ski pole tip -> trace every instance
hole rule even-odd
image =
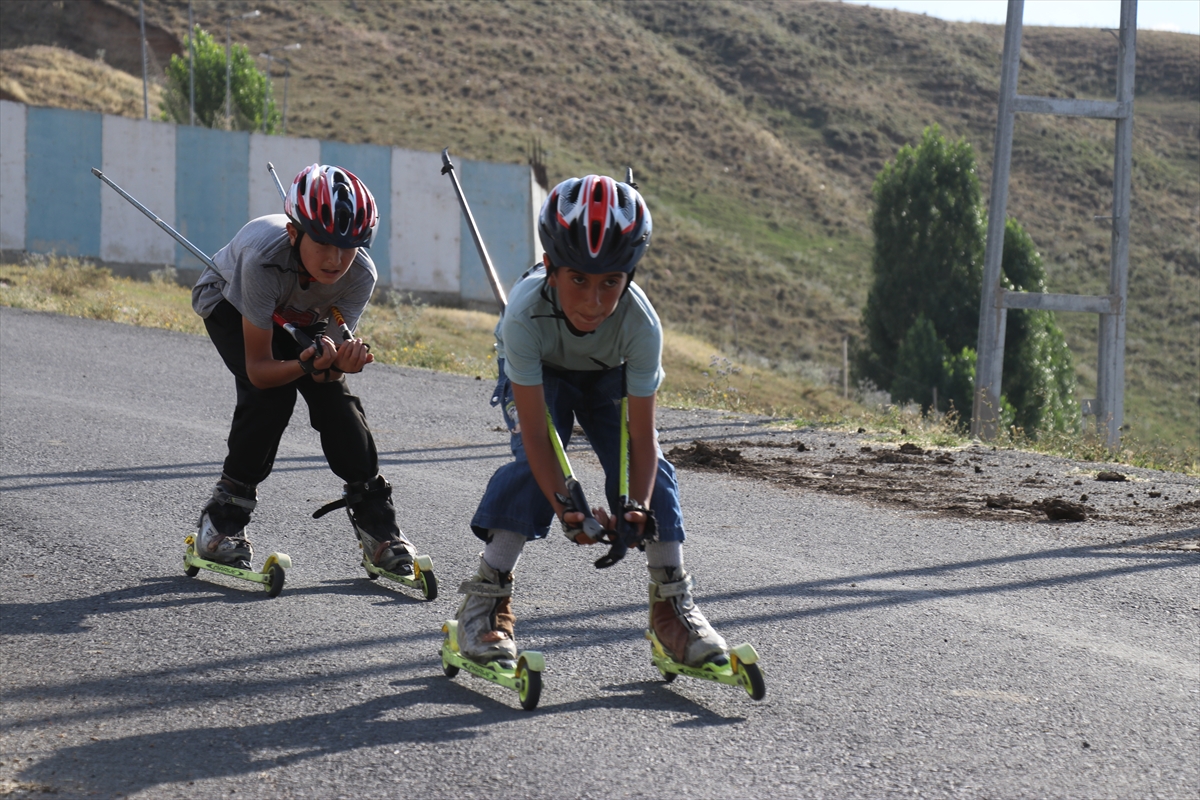
[[[267,167],[268,171],[273,173],[274,172],[274,168],[272,162],[268,161],[267,163]]]
[[[98,168],[92,167],[91,170],[92,174],[98,178],[102,178],[103,174]]]
[[[448,146],[442,150],[442,161],[444,166],[453,167],[448,151]]]

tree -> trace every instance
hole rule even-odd
[[[934,125],[925,130],[919,146],[901,148],[894,162],[887,164],[875,182],[873,282],[864,311],[866,343],[856,358],[857,373],[890,392],[897,402],[918,402],[926,411],[933,406],[933,388],[938,388],[937,411],[955,410],[963,422],[972,402],[982,269],[986,228],[972,147],[963,140],[949,144]],[[1033,435],[1046,430],[1071,430],[1076,425],[1074,368],[1071,355],[1050,311],[1010,310],[1007,316],[1002,405],[1004,421]],[[1016,220],[1006,220],[1002,269],[1004,285],[1010,290],[1044,292],[1044,268],[1032,240]]]
[[[872,223],[875,241],[872,267],[875,278],[864,311],[866,346],[859,354],[858,372],[882,388],[890,390],[897,376],[895,368],[899,346],[918,317],[923,315],[933,326],[948,351],[956,353],[976,343],[984,235],[979,185],[972,148],[964,139],[950,144],[936,125],[926,129],[918,147],[903,146],[893,162],[886,165],[874,183],[875,208]]]
[[[275,133],[280,123],[280,114],[275,104],[270,79],[257,68],[245,45],[234,44],[230,52],[231,69],[230,73],[231,125],[234,130],[263,130],[264,94],[266,98],[266,132]],[[224,128],[226,89],[226,55],[224,46],[216,42],[208,32],[196,25],[194,29],[195,120],[197,124],[211,128]],[[188,44],[185,38],[183,56],[173,55],[166,69],[166,86],[161,104],[161,119],[187,125],[190,120],[189,108],[190,90],[187,52]]]

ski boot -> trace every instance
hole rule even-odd
[[[668,567],[650,569],[652,579],[649,585],[649,627],[645,634],[652,647],[652,662],[668,684],[679,674],[741,687],[756,701],[765,697],[765,684],[757,663],[758,657],[752,646],[747,643],[728,650],[723,638],[716,633],[696,605],[691,593],[692,577],[681,568]]]
[[[265,585],[269,597],[274,598],[283,590],[287,569],[291,567],[290,557],[282,552],[269,555],[260,573],[251,570],[252,547],[245,535],[245,529],[256,503],[256,487],[221,478],[214,489],[212,498],[202,511],[197,524],[198,532],[185,538],[186,549],[184,557],[185,573],[193,578],[203,569]]]
[[[542,688],[541,674],[545,667],[543,655],[536,651],[518,652],[513,637],[514,617],[511,610],[512,574],[499,572],[490,567],[481,556],[479,569],[475,576],[461,585],[459,592],[466,595],[454,620],[449,620],[441,627],[445,637],[441,650],[444,674],[452,678],[462,669],[484,679],[518,692],[521,705],[525,710],[533,710],[539,702]]]
[[[369,580],[375,581],[381,576],[400,584],[421,590],[425,599],[430,602],[437,597],[437,581],[433,572],[432,561],[427,555],[417,555],[414,547],[404,536],[395,522],[395,508],[391,499],[393,487],[380,475],[369,481],[345,484],[343,498],[320,507],[312,516],[316,519],[337,508],[345,507],[362,551],[362,564]]]

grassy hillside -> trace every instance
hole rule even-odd
[[[884,162],[931,123],[974,144],[987,192],[1003,29],[837,3],[584,0],[569,2],[264,2],[194,3],[199,24],[217,30],[220,16],[256,6],[264,17],[241,25],[238,35],[254,52],[298,41],[305,47],[293,65],[288,129],[299,135],[436,150],[448,144],[457,156],[522,162],[535,138],[545,147],[551,182],[590,170],[617,173],[630,164],[655,213],[655,242],[639,276],[670,327],[701,336],[739,360],[819,377],[837,369],[843,336],[855,336],[869,281],[871,183]],[[1139,32],[1128,354],[1127,422],[1139,437],[1200,445],[1200,44],[1194,35]],[[1009,213],[1026,225],[1046,260],[1050,291],[1100,293],[1106,282],[1110,229],[1092,217],[1110,213],[1113,125],[1097,121],[1021,116],[1017,122]],[[1021,93],[1110,98],[1114,90],[1115,39],[1101,30],[1026,28]],[[1059,314],[1078,363],[1085,397],[1094,393],[1095,317]],[[169,30],[186,30],[186,4],[147,0],[147,18]],[[106,0],[135,12],[137,0]]]

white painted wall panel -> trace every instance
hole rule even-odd
[[[252,133],[250,137],[249,152],[249,219],[266,215],[283,213],[283,205],[275,182],[267,168],[267,163],[271,162],[285,191],[289,190],[293,179],[304,167],[320,162],[321,142],[315,139],[293,138]]]
[[[532,168],[530,169],[532,238],[534,257],[534,262],[541,262],[544,252],[538,232],[538,220],[541,209],[550,193],[538,184]]]
[[[175,226],[176,127],[170,124],[106,115],[102,119],[102,170],[106,176],[170,225]],[[175,264],[175,246],[173,239],[111,188],[106,185],[100,193],[101,209],[100,258],[104,261],[134,264]]]
[[[26,235],[26,105],[7,101],[0,101],[0,249],[24,250]]]
[[[449,177],[441,175],[441,154],[392,148],[392,211],[390,249],[392,265],[392,286],[400,290],[446,292],[458,293],[460,289],[460,208]]]

